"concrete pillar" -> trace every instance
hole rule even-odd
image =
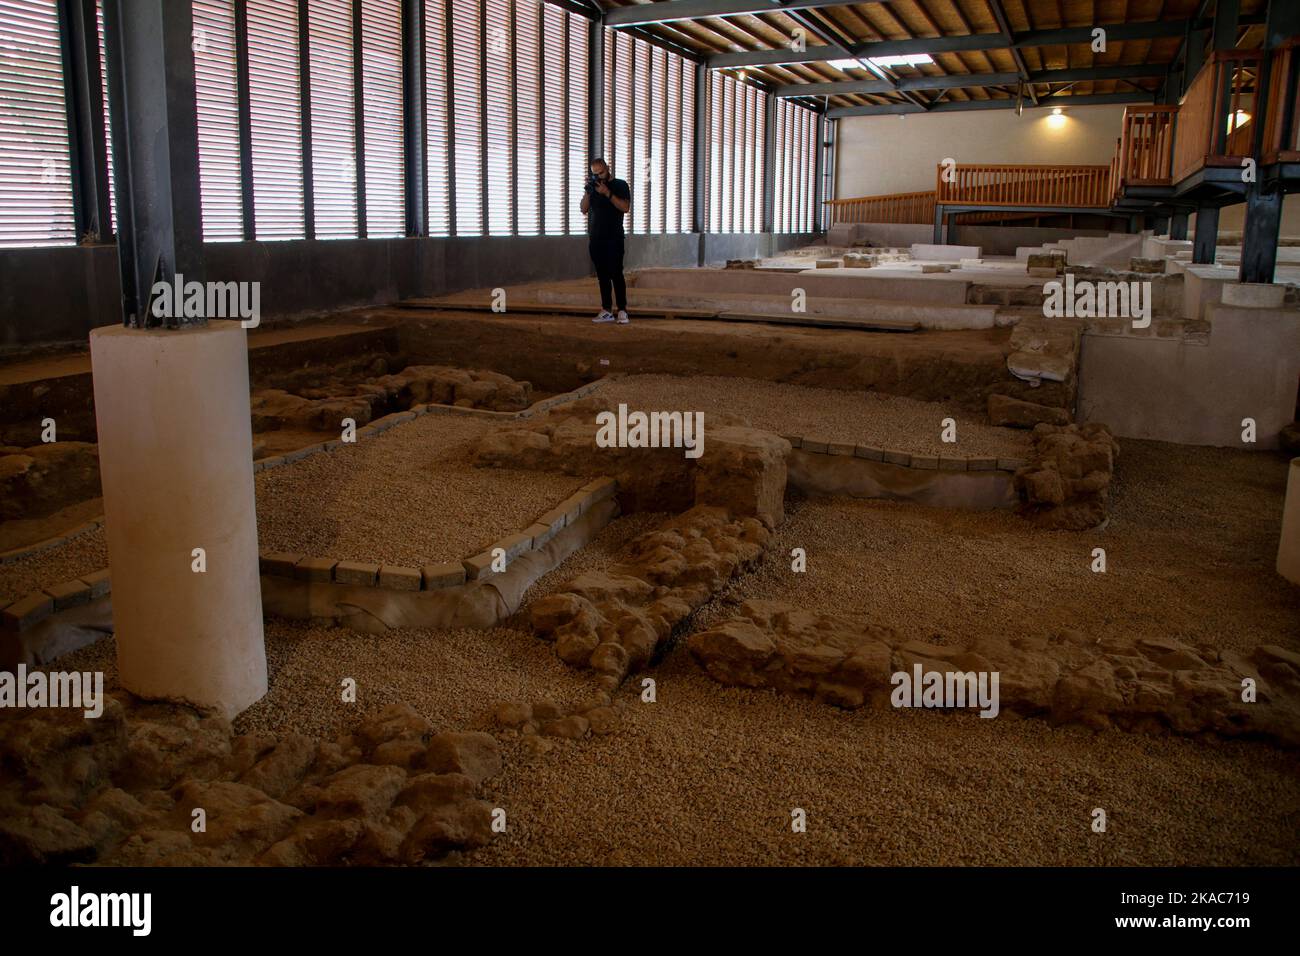
[[[107,326],[92,331],[90,340],[119,672],[123,687],[140,697],[188,702],[233,717],[263,696],[267,688],[252,462],[246,332],[234,321],[205,326],[149,331]],[[193,571],[196,548],[205,550],[206,572]]]
[[[1290,464],[1282,527],[1276,566],[1279,574],[1293,583],[1300,584],[1300,458],[1294,458]]]

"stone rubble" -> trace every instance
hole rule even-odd
[[[1119,453],[1119,445],[1104,425],[1092,423],[1083,426],[1040,424],[1033,429],[1034,448],[1026,465],[1015,474],[1015,486],[1021,498],[1019,514],[1038,527],[1050,530],[1082,531],[1102,524],[1107,518],[1114,465]]]
[[[492,806],[478,797],[481,784],[503,770],[496,739],[485,733],[441,732],[405,704],[394,704],[335,742],[294,734],[278,738],[257,734],[234,735],[227,721],[177,705],[140,703],[123,693],[108,696],[102,717],[87,720],[80,710],[11,711],[0,718],[0,765],[7,771],[0,787],[0,865],[47,864],[102,864],[128,866],[215,865],[380,865],[431,862],[490,841]],[[206,830],[193,830],[195,808],[205,810]]]
[[[564,589],[539,600],[530,607],[530,622],[537,636],[554,643],[557,656],[572,666],[591,669],[602,675],[604,686],[613,689],[629,674],[648,665],[669,640],[677,627],[732,579],[756,563],[770,539],[771,531],[756,517],[735,518],[722,508],[699,505],[630,543],[621,560],[607,571],[589,571],[571,580]]]
[[[923,672],[998,672],[1000,711],[1102,729],[1265,738],[1287,747],[1300,747],[1300,655],[1277,645],[1260,645],[1248,654],[1187,645],[1172,638],[1094,639],[1070,630],[1055,634],[980,637],[967,647],[925,643],[874,623],[806,610],[776,601],[746,600],[739,615],[691,636],[687,645],[700,667],[721,684],[803,694],[843,708],[890,707],[891,675],[921,666]],[[1243,680],[1256,681],[1256,702],[1243,701]]]

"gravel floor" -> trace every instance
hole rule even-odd
[[[108,566],[106,535],[104,529],[100,528],[79,536],[64,544],[20,559],[12,563],[0,566],[0,606],[21,598],[32,591],[73,579]]]
[[[799,698],[719,686],[701,673],[680,643],[654,672],[658,701],[642,704],[636,677],[617,696],[628,705],[622,731],[533,755],[517,738],[502,736],[507,770],[488,785],[487,798],[508,811],[509,831],[466,859],[476,865],[635,864],[1231,865],[1300,864],[1300,768],[1289,755],[1265,744],[1055,728],[1004,712],[998,720],[916,711],[842,711]],[[1245,649],[1265,641],[1300,647],[1300,592],[1272,571],[1286,467],[1278,456],[1124,441],[1111,524],[1105,531],[1080,534],[1038,532],[1008,513],[962,513],[891,502],[807,501],[794,505],[764,566],[698,612],[693,628],[728,613],[747,596],[771,596],[823,610],[859,613],[922,638],[953,642],[986,631],[1157,634]],[[549,646],[512,626],[480,632],[395,631],[379,637],[272,620],[267,627],[273,691],[239,720],[239,730],[334,734],[393,700],[407,700],[441,727],[485,727],[491,707],[502,698],[580,700],[595,686],[590,676],[559,664]],[[582,570],[607,566],[630,536],[654,526],[660,515],[621,519],[528,593],[533,600]],[[59,669],[112,668],[111,639],[60,660]],[[809,571],[795,578],[784,556],[794,545],[808,548]],[[357,677],[360,703],[338,704],[338,680]],[[1108,573],[1089,572],[1092,547],[1107,548]],[[789,814],[796,806],[808,812],[808,833],[792,833]],[[1109,814],[1106,834],[1089,829],[1096,806]]]
[[[1244,650],[1272,642],[1300,649],[1300,590],[1275,574],[1274,565],[1285,492],[1286,464],[1275,455],[1124,440],[1117,468],[1117,491],[1107,529],[1076,534],[1037,531],[1009,511],[963,512],[898,502],[813,499],[791,510],[761,570],[745,580],[736,597],[769,597],[834,613],[859,614],[921,640],[964,643],[978,634],[1077,631],[1092,636],[1162,636]],[[794,546],[807,550],[808,572],[791,574],[788,556]],[[1092,573],[1093,548],[1106,549],[1107,572]],[[727,613],[721,604],[707,612]]]
[[[263,550],[298,552],[341,559],[417,566],[467,557],[520,530],[586,483],[586,479],[541,472],[474,468],[467,458],[473,442],[495,425],[472,419],[428,414],[347,449],[317,455],[257,474],[259,541]]]
[[[597,395],[613,403],[626,402],[630,409],[704,411],[707,426],[708,417],[729,414],[748,420],[753,426],[782,434],[881,447],[921,455],[964,455],[968,457],[1026,457],[1031,444],[1028,431],[988,426],[983,418],[938,404],[874,393],[812,388],[744,378],[707,376],[629,375],[605,383]],[[949,417],[955,419],[957,443],[941,442],[942,420]]]

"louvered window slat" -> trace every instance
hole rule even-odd
[[[310,0],[308,8],[308,29],[311,100],[311,134],[315,236],[320,239],[355,238],[358,234],[358,217],[356,181],[356,135],[353,80],[353,26],[351,0]]]
[[[694,183],[689,144],[683,144],[682,137],[690,138],[694,123],[693,72],[680,57],[638,38],[610,30],[606,36],[604,153],[615,175],[628,181],[634,199],[624,224],[629,232],[640,234],[689,231]]]
[[[355,0],[361,4],[362,38],[362,85],[364,96],[363,122],[364,126],[367,238],[397,237],[404,234],[404,177],[401,12],[400,0]]]
[[[585,97],[585,89],[569,88],[566,70],[568,49],[566,45],[565,32],[568,14],[555,5],[541,4],[542,118],[541,130],[544,138],[543,159],[543,209],[546,235],[563,235],[567,230],[565,217],[567,210],[574,200],[567,186],[566,165],[569,161],[567,137],[569,133],[568,114],[565,107],[565,97]]]
[[[116,233],[116,197],[114,185],[114,176],[112,138],[112,127],[109,109],[109,101],[103,13],[103,0],[96,0],[96,23],[100,69],[101,88],[106,148],[106,168],[109,193],[110,215],[107,235],[101,236],[101,240],[106,240]]]
[[[233,0],[194,0],[193,11],[194,49],[202,229],[205,241],[237,241],[243,238],[243,223],[236,67],[235,15]]]
[[[447,35],[447,0],[426,0],[425,29],[426,121],[427,156],[426,181],[430,236],[446,236],[450,234],[451,209],[450,140],[449,133]]]
[[[248,0],[249,89],[254,206],[257,239],[262,240],[299,239],[305,235],[301,130],[297,6],[295,0]]]
[[[541,162],[540,114],[538,100],[540,85],[538,51],[540,11],[536,0],[516,0],[514,6],[515,70],[515,166],[516,234],[534,236],[541,232],[540,182]]]
[[[487,136],[486,147],[486,201],[489,235],[510,235],[512,231],[512,201],[514,193],[515,158],[513,154],[511,115],[513,104],[513,77],[511,57],[511,24],[509,0],[486,0],[486,40],[485,44],[486,68],[485,111]]]
[[[588,97],[588,52],[589,30],[593,28],[587,19],[568,13],[569,33],[569,48],[567,81],[569,102],[567,135],[568,139],[568,177],[563,198],[569,235],[580,235],[586,232],[586,220],[576,209],[576,198],[586,178],[590,157],[587,131],[589,110]]]
[[[464,236],[483,235],[484,222],[479,160],[484,146],[480,125],[483,101],[480,74],[484,43],[478,15],[482,0],[449,0],[452,16],[452,34],[449,40],[453,96],[451,107],[455,133],[456,234]]]
[[[76,241],[67,120],[57,16],[54,0],[0,0],[0,246],[45,246],[70,244]]]

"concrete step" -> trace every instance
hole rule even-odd
[[[809,297],[858,298],[961,306],[967,301],[966,283],[960,281],[936,282],[922,275],[881,277],[860,274],[871,270],[859,270],[827,269],[797,275],[759,270],[695,269],[646,269],[633,274],[629,279],[629,286],[639,290],[655,289],[667,292],[790,296],[794,289],[803,288]]]
[[[996,324],[997,307],[992,305],[946,305],[892,300],[814,296],[810,291],[805,300],[806,313],[794,313],[791,295],[774,295],[672,292],[635,287],[629,290],[629,309],[642,312],[664,309],[696,310],[714,315],[731,314],[761,315],[770,320],[786,320],[793,316],[795,324],[805,324],[805,318],[848,320],[876,327],[889,327],[933,329],[988,329]],[[590,309],[591,291],[538,289],[536,293],[537,301],[567,306],[583,305]]]

